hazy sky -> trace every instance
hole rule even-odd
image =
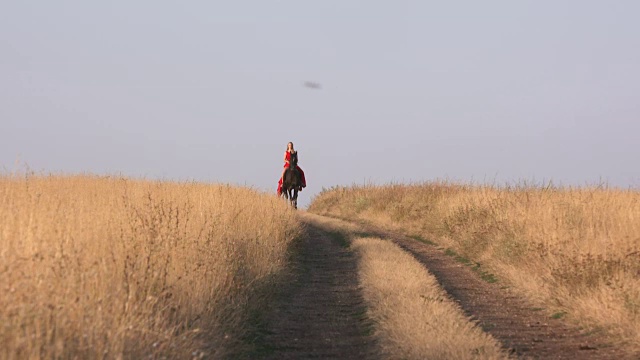
[[[287,141],[295,142],[310,186],[301,196],[304,204],[323,187],[361,183],[412,182],[440,178],[496,182],[552,179],[560,183],[580,185],[604,180],[615,186],[640,186],[640,1],[346,1],[148,1],[56,1],[3,1],[0,5],[0,170],[13,171],[17,160],[36,171],[113,173],[154,178],[230,182],[275,191]],[[303,81],[319,82],[322,89],[304,88]]]

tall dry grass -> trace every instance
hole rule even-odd
[[[376,323],[376,331],[386,356],[395,359],[504,359],[508,358],[501,350],[498,342],[468,319],[463,312],[446,294],[440,287],[435,277],[427,271],[417,260],[390,241],[374,238],[356,238],[351,246],[359,256],[358,272],[365,300],[368,306],[368,314]]]
[[[316,197],[308,210],[319,214],[351,219],[363,219],[394,227],[410,234],[421,235],[481,264],[537,302],[546,303],[549,313],[564,314],[569,318],[593,329],[606,332],[636,350],[640,340],[640,192],[602,187],[586,188],[571,188],[528,186],[502,187],[463,185],[440,182],[412,185],[338,187],[325,191]]]
[[[265,299],[265,289],[285,265],[287,248],[298,233],[298,224],[294,214],[278,199],[249,189],[223,185],[132,180],[122,177],[75,176],[0,176],[0,359],[73,358],[218,358],[242,351],[247,318]]]

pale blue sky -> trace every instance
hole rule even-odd
[[[153,178],[230,182],[275,191],[286,143],[292,140],[300,152],[301,165],[308,175],[309,189],[301,194],[304,204],[323,187],[356,183],[412,182],[440,178],[481,181],[553,180],[578,185],[604,180],[615,186],[640,186],[640,1],[288,1],[57,1],[5,1],[0,4],[0,167],[14,171],[17,158],[35,171],[115,173]],[[303,87],[306,80],[322,83],[320,91]]]

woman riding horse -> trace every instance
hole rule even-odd
[[[284,166],[281,177],[278,183],[277,193],[279,196],[282,192],[283,177],[286,170],[289,167],[292,153],[297,155],[297,151],[294,148],[292,141],[287,144],[287,149],[284,155],[284,162],[285,160]],[[302,186],[297,190],[302,192],[302,188],[306,187],[306,181],[304,173],[300,167],[296,166],[301,178]]]

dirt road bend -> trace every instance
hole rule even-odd
[[[294,278],[282,291],[280,298],[266,317],[266,329],[264,337],[261,341],[262,349],[257,357],[267,359],[308,359],[312,358],[333,359],[376,359],[380,357],[378,347],[372,333],[371,323],[366,318],[366,308],[358,286],[357,260],[339,235],[330,233],[305,220],[306,232],[299,249]]]
[[[640,359],[640,354],[631,354],[623,351],[599,334],[581,331],[563,320],[550,317],[539,305],[529,303],[525,298],[514,290],[506,288],[499,283],[490,283],[484,280],[468,266],[463,265],[434,246],[416,240],[395,232],[386,230],[371,224],[360,224],[368,233],[392,241],[411,254],[430,272],[435,276],[442,287],[460,307],[486,331],[503,344],[504,348],[515,358],[536,359]]]

